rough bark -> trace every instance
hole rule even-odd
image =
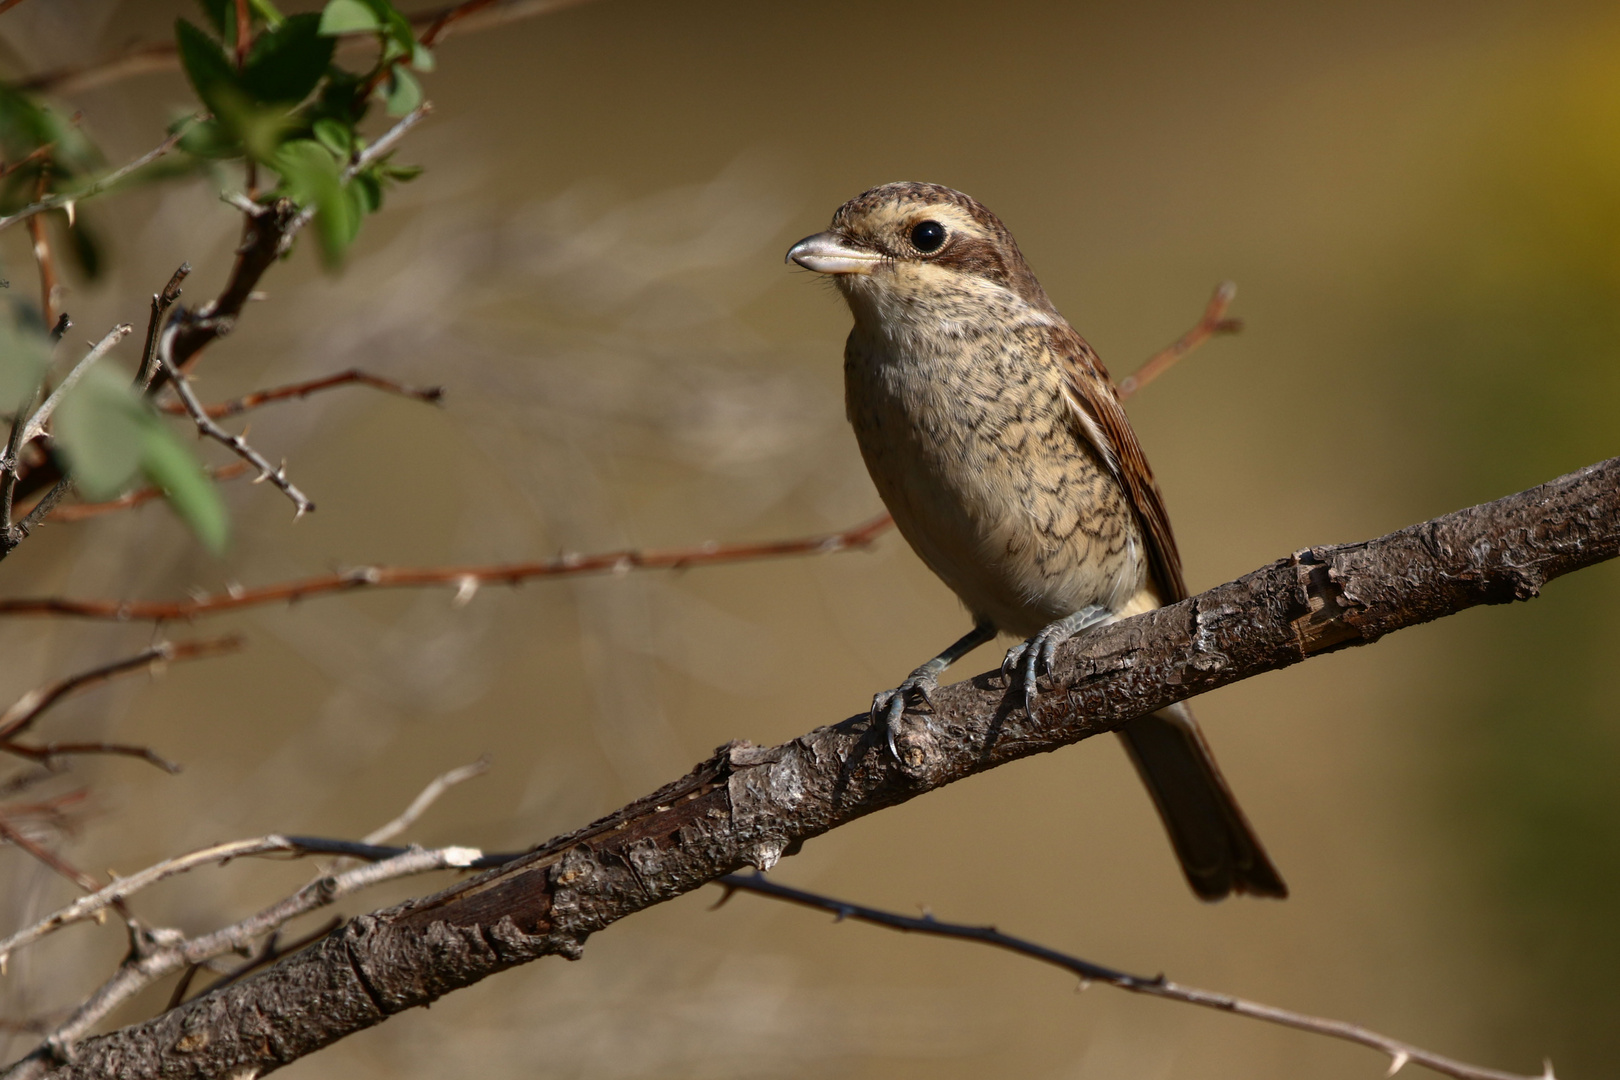
[[[53,1077],[227,1077],[256,1069],[259,1076],[352,1033],[509,967],[554,954],[576,959],[587,936],[619,919],[748,865],[768,867],[809,839],[859,817],[1012,760],[1071,744],[1184,698],[1478,605],[1532,599],[1547,581],[1620,554],[1620,457],[1529,490],[1361,543],[1310,548],[1178,604],[1088,633],[1064,646],[1030,717],[994,672],[937,691],[931,713],[909,713],[898,766],[863,715],[767,749],[733,742],[675,782],[575,833],[551,840],[517,861],[397,907],[356,918],[314,946],[257,975],[148,1021],[81,1043]]]

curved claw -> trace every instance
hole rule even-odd
[[[1067,640],[1086,628],[1108,620],[1110,616],[1106,609],[1094,604],[1048,625],[1026,641],[1014,646],[1007,652],[1002,665],[1003,674],[1009,677],[1017,670],[1021,681],[1026,712],[1031,714],[1038,689],[1039,674],[1050,671],[1058,648]]]
[[[887,743],[891,756],[897,761],[902,761],[895,741],[908,702],[914,694],[924,704],[932,708],[931,693],[938,686],[936,673],[924,668],[915,671],[894,689],[875,694],[869,714],[872,723],[876,724],[881,719],[886,729]]]

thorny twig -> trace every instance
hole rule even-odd
[[[176,146],[189,128],[200,117],[192,117],[181,124],[158,145],[127,164],[75,191],[55,193],[44,197],[10,215],[0,217],[0,230],[44,212],[71,207],[78,202],[102,193],[141,168],[161,158]]]
[[[154,485],[130,490],[117,498],[101,502],[76,504],[56,507],[49,512],[46,519],[58,523],[71,523],[139,506],[151,501],[165,497],[164,490]],[[239,478],[253,471],[246,463],[238,461],[227,465],[210,467],[205,470],[212,482],[223,482]]]
[[[204,406],[204,413],[213,420],[233,417],[268,404],[306,397],[314,393],[346,385],[363,385],[388,393],[434,404],[440,403],[444,396],[443,386],[414,387],[356,368],[352,368],[339,373],[307,381],[261,390],[230,400]],[[159,410],[175,415],[185,415],[185,408],[177,403],[165,403]]]
[[[220,443],[258,470],[258,480],[268,480],[292,501],[296,509],[295,518],[315,509],[315,504],[287,477],[285,465],[273,466],[241,436],[228,433],[211,419],[190,385],[189,380],[181,368],[170,359],[169,334],[165,332],[160,343],[158,353],[160,367],[167,375],[184,408],[201,434]]]
[[[1082,978],[1082,987],[1095,981],[1133,992],[1213,1009],[1363,1045],[1388,1055],[1392,1063],[1386,1075],[1392,1076],[1410,1062],[1458,1080],[1554,1080],[1550,1061],[1539,1078],[1475,1066],[1449,1058],[1348,1022],[1313,1016],[1218,992],[1204,990],[1170,981],[1162,975],[1149,977],[1127,974],[1002,932],[991,926],[976,926],[943,922],[928,915],[913,917],[864,906],[779,884],[759,873],[729,875],[710,882],[726,890],[717,907],[739,890],[833,913],[839,922],[848,919],[902,931],[976,942],[1005,950],[1065,969]]]
[[[156,371],[157,349],[164,319],[168,311],[179,298],[182,292],[181,285],[191,272],[190,262],[183,262],[160,291],[152,295],[151,312],[141,360],[135,379],[135,386],[143,392],[148,388]]]
[[[169,663],[225,654],[240,649],[243,642],[241,636],[235,634],[219,638],[185,642],[160,642],[134,655],[87,670],[27,692],[0,715],[0,741],[10,740],[28,729],[43,712],[70,694],[119,676],[139,671],[159,669]]]
[[[78,600],[58,597],[0,599],[0,615],[55,615],[100,619],[157,621],[188,620],[261,605],[358,590],[434,586],[455,588],[457,602],[468,602],[482,585],[491,584],[515,585],[531,580],[648,569],[676,569],[765,558],[840,552],[864,548],[892,524],[885,513],[844,531],[793,539],[723,545],[716,543],[673,549],[633,549],[591,554],[565,554],[548,560],[503,564],[427,567],[360,566],[336,573],[250,589],[236,588],[179,601]]]
[[[79,380],[109,351],[133,331],[133,327],[128,324],[120,324],[111,329],[62,380],[26,423],[19,444],[24,445],[43,434],[48,423],[56,409]]]

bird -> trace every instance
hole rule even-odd
[[[972,630],[872,701],[871,722],[885,724],[892,755],[909,705],[924,704],[951,663],[1003,633],[1024,639],[1007,652],[1002,671],[1021,682],[1027,710],[1059,644],[1086,629],[1179,601],[1188,594],[1163,498],[1108,372],[1093,349],[1058,312],[1001,220],[969,195],[935,183],[901,182],[873,187],[839,206],[829,228],[793,244],[786,261],[831,278],[854,318],[844,353],[846,412],[871,478],[899,530],[925,564],[957,595],[974,621]],[[1163,822],[1189,884],[1198,898],[1215,901],[1233,893],[1285,898],[1288,888],[1235,800],[1189,707],[1179,703],[1130,722],[1119,732]]]

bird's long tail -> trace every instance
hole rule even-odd
[[[1133,761],[1154,800],[1191,887],[1202,900],[1218,900],[1233,892],[1282,898],[1288,894],[1286,886],[1232,795],[1190,710],[1182,702],[1156,713],[1141,717],[1120,731]]]

